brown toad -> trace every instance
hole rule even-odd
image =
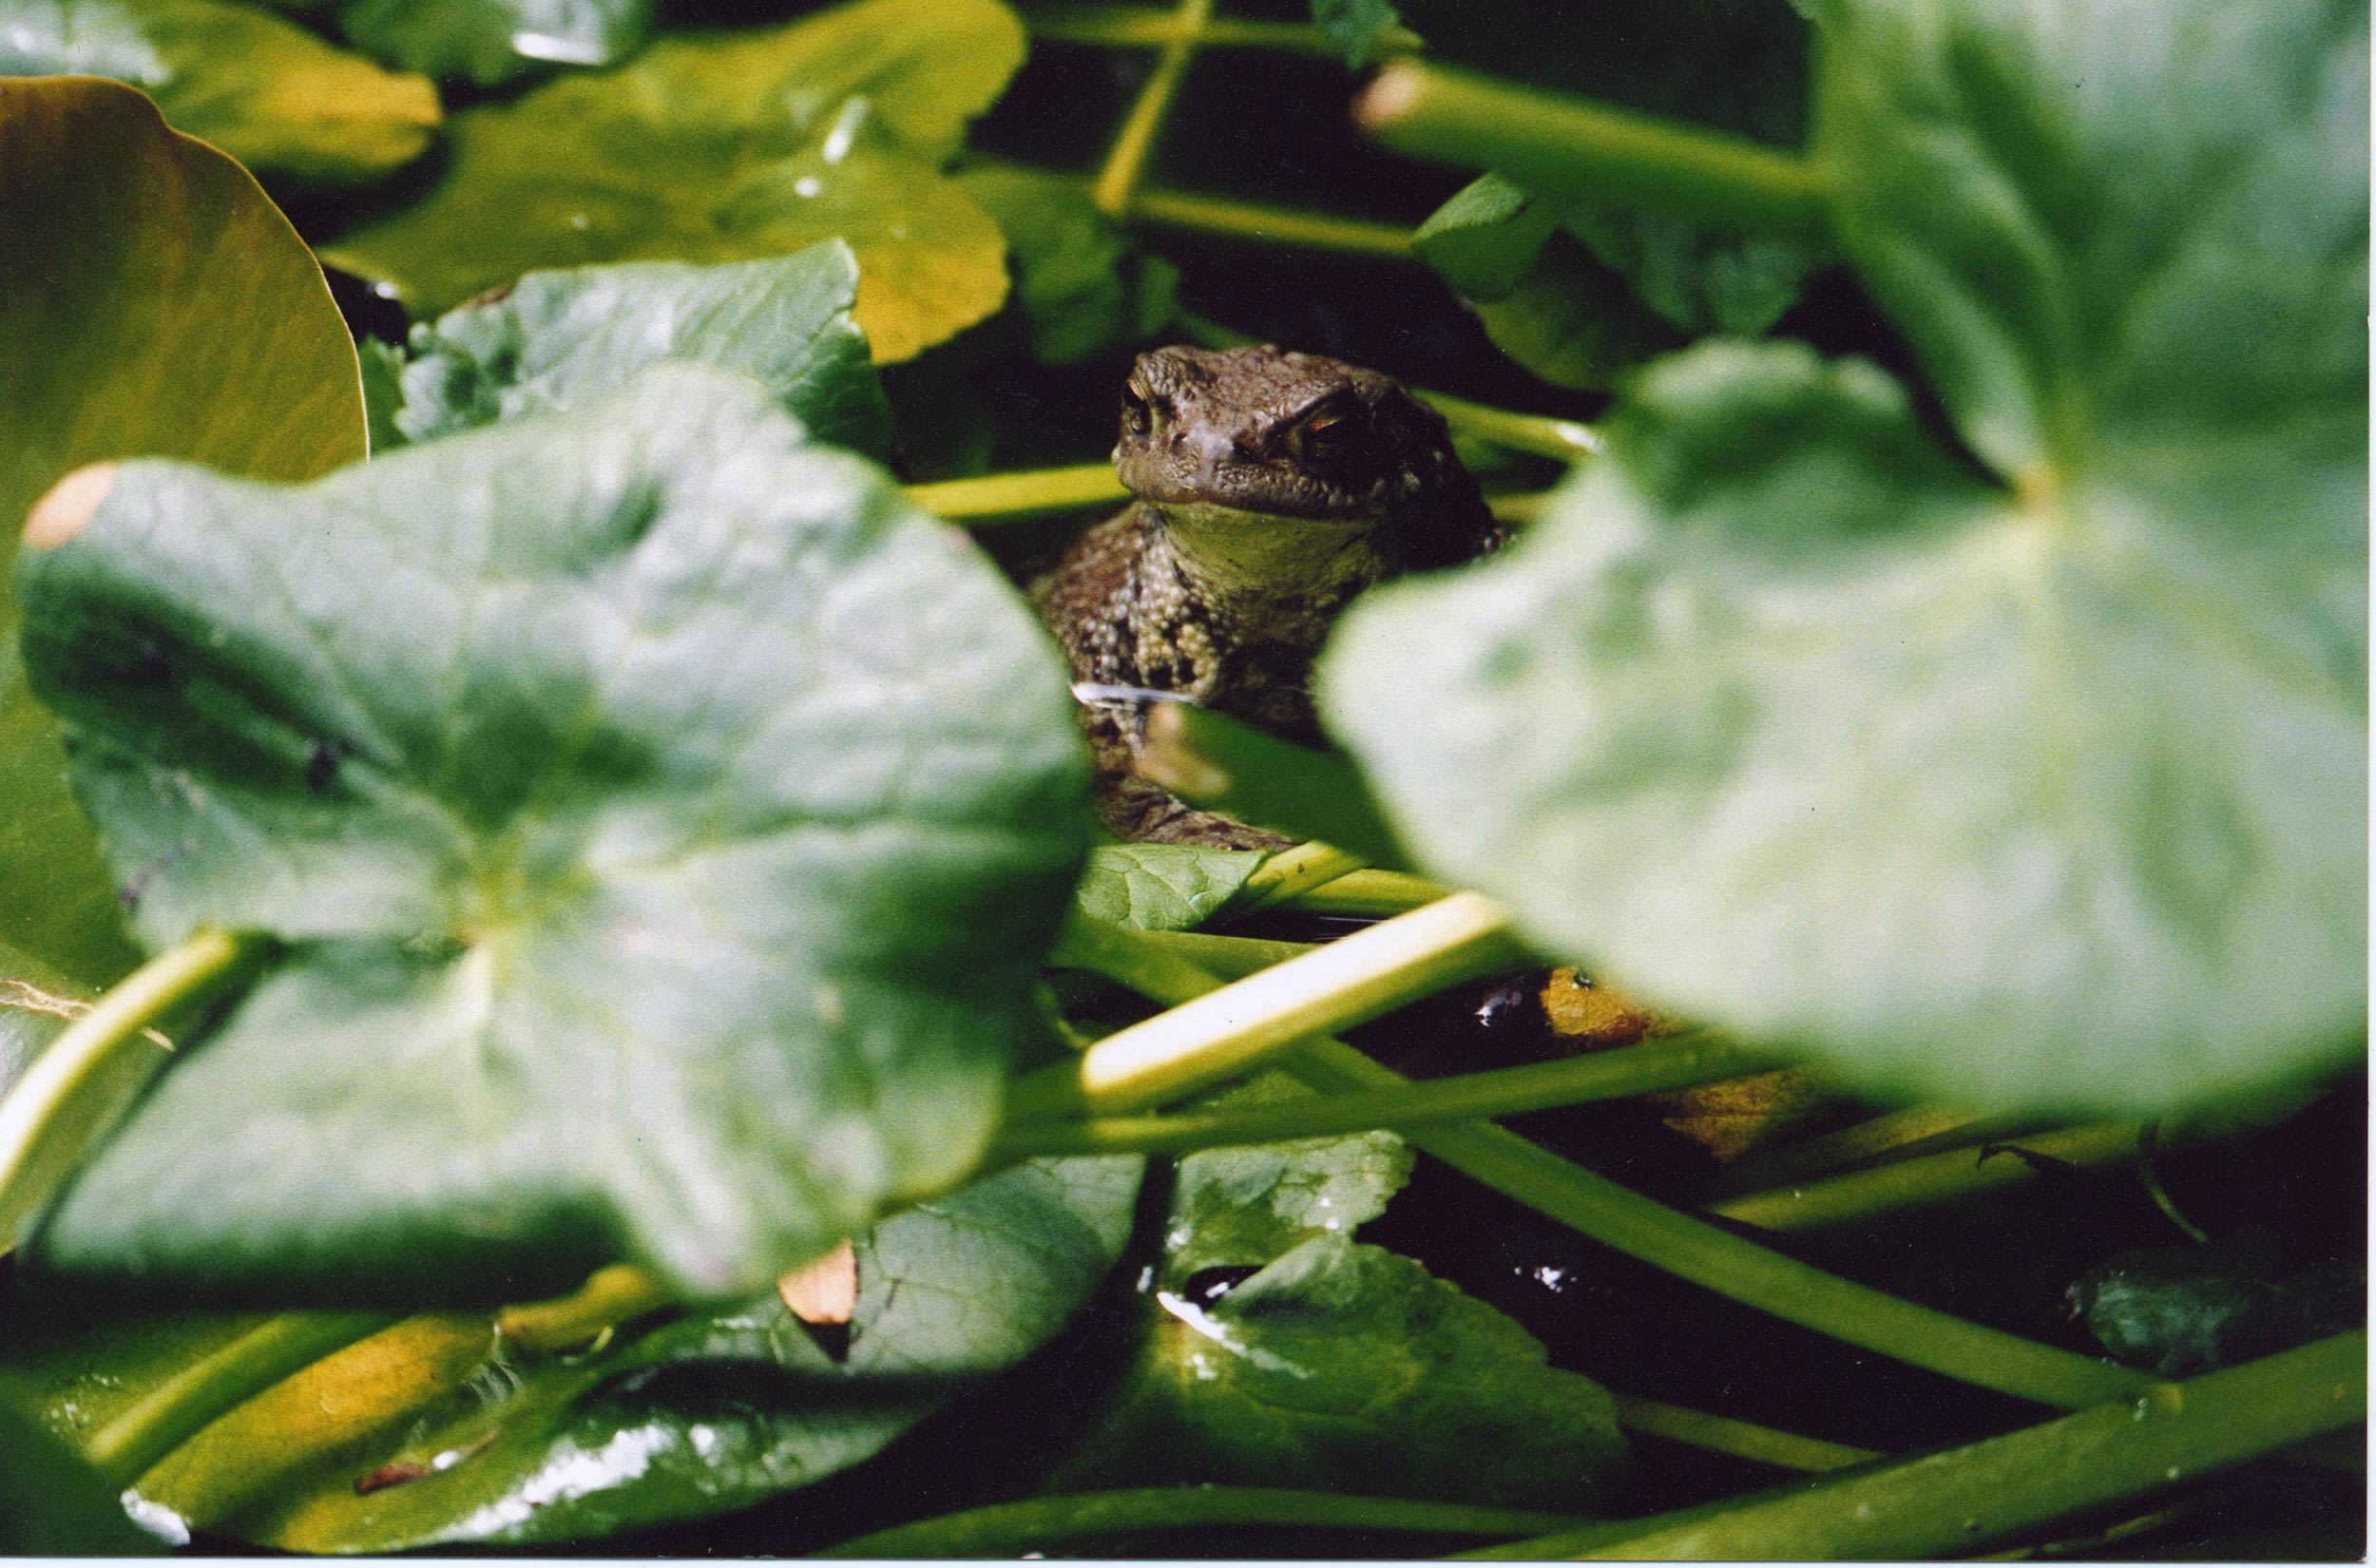
[[[1328,358],[1268,347],[1216,351],[1173,346],[1140,356],[1123,396],[1116,468],[1137,499],[1116,517],[1087,531],[1032,593],[1069,657],[1099,772],[1100,813],[1127,839],[1270,849],[1285,840],[1190,807],[1130,771],[1152,700],[1190,699],[1308,744],[1320,738],[1309,688],[1311,663],[1337,613],[1360,590],[1399,572],[1462,561],[1490,546],[1496,527],[1475,483],[1455,457],[1444,419],[1388,376]]]

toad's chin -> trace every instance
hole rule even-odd
[[[1375,525],[1367,518],[1313,519],[1240,509],[1202,501],[1155,507],[1170,546],[1207,589],[1224,594],[1332,597],[1332,589],[1349,593],[1380,576],[1380,564],[1370,545]]]

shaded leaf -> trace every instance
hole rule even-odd
[[[1353,70],[1365,69],[1374,60],[1379,37],[1401,21],[1399,13],[1390,0],[1311,0],[1313,24],[1321,29],[1332,46]]]
[[[364,428],[354,351],[320,274],[303,244],[245,171],[220,154],[169,130],[148,100],[114,83],[0,80],[0,212],[42,215],[0,229],[0,577],[11,569],[26,511],[66,472],[95,460],[146,454],[181,456],[257,477],[296,480],[325,472],[364,454]],[[32,700],[16,669],[13,598],[0,598],[0,938],[90,984],[114,979],[135,958],[88,826],[67,793],[52,721]]]
[[[1085,762],[1057,655],[1016,594],[959,535],[917,512],[869,465],[814,446],[747,379],[671,365],[592,408],[443,439],[297,488],[269,489],[167,464],[125,464],[89,528],[21,567],[28,668],[80,736],[75,777],[119,867],[147,875],[135,927],[160,946],[203,922],[278,934],[289,953],[198,1048],[189,1049],[61,1201],[39,1244],[52,1267],[192,1291],[461,1299],[549,1294],[624,1253],[689,1297],[750,1291],[870,1223],[885,1205],[961,1178],[994,1125],[1008,1052],[1039,1032],[1031,982],[1079,870]]]
[[[176,128],[216,145],[266,178],[301,187],[343,187],[374,182],[422,154],[441,115],[434,88],[422,76],[391,74],[360,56],[332,48],[304,29],[248,7],[216,0],[0,0],[0,77],[85,74],[125,81],[151,95]]]
[[[1476,304],[1477,315],[1494,344],[1541,379],[1557,386],[1594,391],[1605,390],[1651,356],[1677,345],[1679,335],[1638,303],[1619,277],[1570,242],[1557,238],[1501,298]]]
[[[890,409],[863,336],[850,314],[859,283],[858,262],[845,244],[828,240],[789,257],[707,266],[665,262],[622,263],[528,275],[495,300],[465,306],[413,329],[395,390],[377,408],[401,439],[418,441],[530,413],[559,411],[614,392],[639,371],[664,360],[698,361],[748,374],[767,387],[817,440],[881,456],[891,446]]]
[[[637,258],[716,262],[783,254],[835,236],[850,243],[862,267],[856,315],[879,361],[902,360],[994,313],[1005,296],[1004,240],[994,221],[937,167],[956,148],[968,121],[995,101],[1024,56],[1021,24],[996,0],[858,0],[781,26],[660,41],[621,70],[565,78],[452,117],[449,165],[422,199],[346,231],[322,252],[335,264],[388,286],[416,312],[440,311],[533,270]]]
[[[1380,1214],[1408,1178],[1415,1156],[1402,1138],[1388,1131],[1202,1151],[1178,1160],[1164,1255],[1157,1281],[1176,1291],[1206,1269],[1260,1265],[1313,1238],[1351,1234],[1359,1225]],[[1313,1093],[1286,1073],[1271,1072],[1199,1102],[1206,1108],[1240,1109],[1309,1097]]]
[[[0,1402],[0,1471],[10,1482],[0,1496],[0,1552],[12,1557],[112,1557],[163,1553],[165,1544],[133,1524],[114,1489],[31,1418]]]
[[[957,179],[995,220],[1006,238],[1013,278],[1012,302],[1024,317],[1033,355],[1044,364],[1071,365],[1114,349],[1143,344],[1163,332],[1176,316],[1178,271],[1160,258],[1137,254],[1125,236],[1097,209],[1078,182],[1011,166],[968,168]]]

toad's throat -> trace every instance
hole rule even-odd
[[[1374,521],[1367,518],[1313,519],[1241,509],[1208,502],[1141,503],[1154,513],[1164,545],[1204,596],[1217,600],[1342,599],[1382,575],[1382,565],[1373,549]]]

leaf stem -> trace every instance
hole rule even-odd
[[[1217,918],[1238,918],[1304,895],[1366,867],[1367,863],[1359,857],[1321,841],[1312,840],[1266,856],[1217,914]]]
[[[1465,891],[1338,940],[1189,1002],[1177,995],[1158,997],[1179,1004],[1099,1042],[1080,1056],[1022,1079],[1010,1099],[1010,1114],[1018,1122],[1072,1111],[1126,1112],[1155,1105],[1233,1075],[1303,1039],[1385,1013],[1451,984],[1522,963],[1526,953],[1511,932],[1507,910],[1484,896]],[[1055,963],[1096,970],[1135,987],[1214,989],[1210,974],[1118,927],[1076,917],[1059,939]]]
[[[1821,243],[1829,236],[1828,184],[1817,163],[1752,142],[1440,66],[1407,60],[1389,66],[1354,104],[1356,123],[1386,145],[1406,155],[1502,174],[1531,189],[1612,208],[1674,216],[1711,227],[1771,233]]]
[[[1081,1538],[1138,1530],[1258,1525],[1393,1530],[1447,1534],[1504,1536],[1573,1526],[1574,1516],[1477,1505],[1271,1488],[1200,1486],[1142,1488],[1036,1498],[990,1505],[906,1523],[825,1548],[818,1557],[882,1558],[1011,1557]]]
[[[1160,55],[1118,132],[1107,158],[1092,186],[1091,200],[1101,212],[1119,221],[1130,214],[1155,144],[1197,49],[1197,38],[1211,19],[1212,0],[1182,0],[1172,16],[1177,35],[1163,45]]]
[[[1052,468],[1029,470],[910,486],[906,492],[910,501],[940,518],[979,526],[1025,519],[1052,511],[1115,505],[1130,498],[1108,461]]]
[[[505,1340],[533,1352],[560,1352],[577,1349],[605,1330],[670,1305],[670,1297],[660,1282],[642,1268],[618,1263],[596,1271],[574,1293],[557,1299],[509,1306],[498,1312],[494,1326]]]
[[[1134,220],[1164,227],[1270,245],[1396,261],[1413,260],[1408,228],[1399,224],[1252,202],[1238,199],[1170,189],[1147,189],[1140,192],[1130,215]]]
[[[203,928],[153,959],[115,985],[53,1040],[0,1101],[0,1252],[21,1241],[81,1162],[115,1124],[154,1073],[166,1061],[169,1048],[151,1027],[178,1008],[215,992],[270,944],[259,935]]]
[[[1436,901],[1454,890],[1446,885],[1408,873],[1370,869],[1348,873],[1331,884],[1296,895],[1289,902],[1292,908],[1309,913],[1381,919]]]
[[[2356,1424],[2366,1417],[2366,1334],[2355,1331],[2185,1382],[2160,1384],[2060,1419],[1956,1448],[1739,1500],[1528,1540],[1472,1554],[1479,1557],[1772,1560],[1960,1558],[2063,1518],[2125,1502]]]
[[[2136,1157],[2140,1128],[2134,1122],[2063,1129],[1897,1161],[1868,1170],[1767,1190],[1709,1204],[1708,1212],[1771,1232],[1796,1233],[1838,1227],[2016,1189],[2038,1182],[2041,1173],[2021,1155],[2038,1156],[2065,1167],[2092,1170],[2123,1163]]]
[[[1159,48],[1184,38],[1201,48],[1253,49],[1336,60],[1339,53],[1319,29],[1308,24],[1266,20],[1214,17],[1194,31],[1184,30],[1177,14],[1124,6],[1083,4],[1039,4],[1025,9],[1022,16],[1032,38],[1050,42],[1109,48]],[[1422,40],[1406,27],[1382,29],[1374,45],[1380,53],[1409,53],[1422,48]]]
[[[1726,1417],[1650,1400],[1613,1394],[1619,1425],[1635,1432],[1788,1469],[1815,1472],[1846,1468],[1885,1457],[1878,1451],[1839,1444]]]
[[[1731,1042],[1703,1036],[1683,1037],[1562,1060],[1428,1080],[1405,1087],[1334,1094],[1253,1107],[1144,1116],[1009,1122],[1000,1133],[995,1153],[1002,1159],[1113,1153],[1182,1153],[1208,1147],[1274,1142],[1503,1116],[1704,1083],[1759,1070],[1772,1062]]]
[[[128,1487],[156,1463],[220,1417],[302,1368],[398,1321],[397,1315],[379,1311],[278,1314],[164,1381],[89,1435],[82,1444],[84,1458],[118,1488]]]
[[[1649,1199],[1493,1125],[1470,1123],[1410,1130],[1408,1140],[1479,1181],[1602,1244],[1786,1321],[1957,1380],[2046,1405],[2071,1408],[2133,1392],[2150,1382],[2140,1374],[1964,1320],[1821,1271]],[[1295,1072],[1313,1086],[1328,1092],[1378,1088],[1407,1080],[1339,1042],[1310,1044],[1296,1058]]]
[[[1300,837],[1323,839],[1370,862],[1395,863],[1401,854],[1378,804],[1363,778],[1347,760],[1282,738],[1217,711],[1187,703],[1158,704],[1147,717],[1144,737],[1134,762],[1137,772],[1192,805]]]

